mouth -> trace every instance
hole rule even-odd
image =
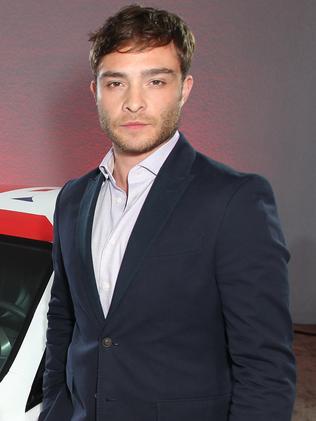
[[[131,122],[127,122],[121,125],[121,127],[128,129],[129,129],[135,130],[144,128],[150,125],[147,123],[136,121],[129,121]]]

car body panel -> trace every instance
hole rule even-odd
[[[0,421],[16,421],[37,420],[40,412],[40,405],[37,405],[29,411],[25,413],[25,408],[33,381],[43,355],[45,349],[47,322],[46,317],[50,295],[50,291],[53,279],[52,275],[39,303],[33,317],[18,353],[9,371],[0,384]]]
[[[47,322],[46,317],[50,295],[50,291],[53,279],[53,274],[51,274],[49,281],[41,297],[17,354],[8,371],[0,383],[0,421],[37,421],[40,410],[40,404],[25,412],[26,405],[34,379],[45,350]],[[7,187],[1,186],[0,191],[0,235],[37,240],[51,243],[53,236],[53,214],[56,200],[60,187],[31,187],[11,190]]]

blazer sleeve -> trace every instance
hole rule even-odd
[[[67,277],[64,267],[60,244],[59,229],[58,218],[59,220],[59,213],[60,199],[66,184],[58,196],[54,216],[54,231],[53,254],[54,279],[51,292],[51,297],[47,316],[48,322],[46,349],[46,361],[43,382],[43,402],[42,411],[38,421],[47,420],[56,420],[63,421],[71,418],[66,415],[70,413],[71,402],[66,384],[66,366],[67,354],[73,331],[74,323],[74,314],[72,301],[68,285]]]
[[[269,183],[262,176],[250,175],[236,190],[227,205],[218,234],[216,249],[216,275],[222,303],[233,375],[233,393],[229,421],[290,421],[295,395],[295,361],[292,350],[292,324],[289,311],[289,291],[287,273],[287,264],[289,256],[280,226],[273,193]]]

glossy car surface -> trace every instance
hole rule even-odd
[[[51,245],[53,237],[53,232],[52,228],[55,203],[59,188],[51,187],[24,188],[0,187],[0,194],[0,421],[26,421],[37,420],[40,410],[40,404],[42,396],[42,377],[44,362],[46,318],[52,278]]]

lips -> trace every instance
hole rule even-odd
[[[150,124],[138,121],[129,121],[131,122],[127,122],[121,125],[124,128],[134,130],[138,130],[146,127]]]
[[[131,122],[127,122],[121,125],[124,127],[138,127],[147,126],[148,124],[148,123],[136,121],[129,121]]]

